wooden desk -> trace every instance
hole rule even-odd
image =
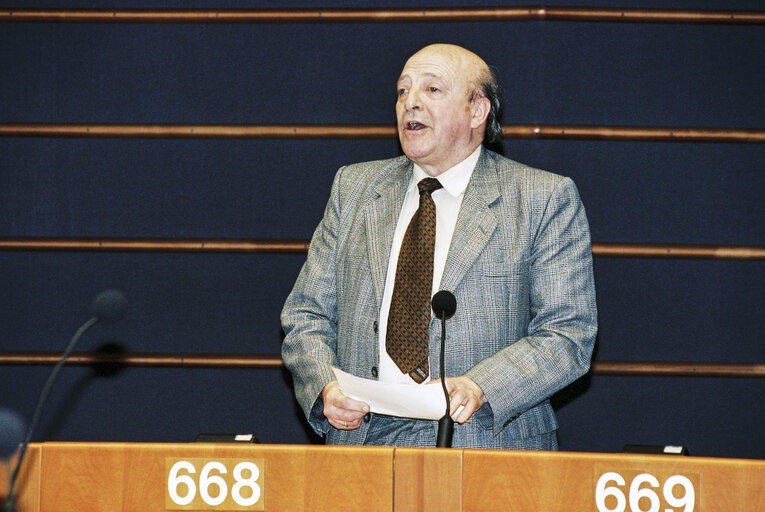
[[[598,512],[595,499],[596,484],[603,474],[613,472],[622,476],[626,483],[620,486],[614,481],[604,482],[605,486],[623,494],[626,499],[625,512],[647,512],[652,507],[647,498],[640,501],[635,509],[630,507],[629,488],[637,475],[647,473],[654,476],[661,484],[655,491],[660,498],[663,493],[663,485],[671,475],[680,475],[692,480],[696,494],[694,512],[765,512],[765,461],[653,455],[603,454],[588,453],[413,449],[398,448],[394,455],[396,476],[394,498],[396,511],[483,512],[493,511]],[[685,508],[668,506],[663,499],[660,512],[680,512]],[[605,502],[602,510],[612,510],[618,508],[614,497]],[[680,498],[682,489],[678,488],[675,496]],[[636,489],[650,487],[646,483]]]
[[[649,511],[652,503],[644,497],[634,509],[629,501],[629,486],[643,474],[652,475],[658,482],[656,489],[646,483],[635,486],[635,490],[662,496],[664,484],[675,474],[691,482],[695,505],[693,512],[746,512],[765,511],[765,461],[641,455],[495,451],[373,447],[342,447],[212,444],[74,443],[31,444],[19,484],[20,498],[18,512],[167,511],[168,469],[175,460],[191,460],[197,465],[192,476],[199,489],[205,461],[253,460],[262,466],[262,511],[364,511],[411,512],[436,510],[440,512],[491,511],[598,512],[596,490],[599,480],[604,491],[625,496],[625,512]],[[601,503],[601,511],[618,508],[615,496]],[[672,507],[662,500],[660,512],[681,512],[684,507]],[[624,484],[601,476],[615,473],[623,478]],[[220,488],[212,483],[209,494],[217,496]],[[678,484],[676,499],[688,491]],[[187,495],[187,488],[181,483],[179,494]],[[209,506],[203,510],[231,510]]]

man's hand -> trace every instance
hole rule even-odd
[[[479,408],[484,404],[488,402],[480,386],[467,376],[460,376],[458,377],[447,377],[445,380],[446,386],[450,399],[450,415],[453,420],[461,424],[466,423]],[[440,379],[431,382],[440,384]]]
[[[326,385],[322,393],[324,407],[323,412],[331,425],[338,429],[345,430],[352,430],[359,427],[364,416],[370,409],[369,405],[363,402],[352,399],[343,394],[337,381],[332,381]]]

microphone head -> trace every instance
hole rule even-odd
[[[14,411],[9,409],[0,409],[0,459],[6,459],[15,453],[23,441],[26,429],[25,423],[21,417]]]
[[[120,290],[114,289],[109,289],[103,291],[96,296],[91,306],[91,313],[101,321],[109,323],[115,322],[121,319],[127,310],[127,300],[125,296]]]
[[[455,314],[457,305],[455,296],[450,292],[446,290],[441,290],[434,295],[432,299],[432,308],[437,318],[449,318]]]

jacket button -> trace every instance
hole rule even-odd
[[[365,423],[369,423],[367,422],[371,421],[371,413],[368,413],[364,415],[363,420]]]
[[[375,366],[374,365],[371,369],[371,373],[374,378],[377,378],[378,376],[378,368]]]
[[[378,333],[379,327],[379,325],[377,321],[376,320],[373,324],[373,329],[375,333]]]

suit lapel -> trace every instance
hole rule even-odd
[[[365,214],[368,255],[377,305],[381,305],[392,242],[398,218],[412,171],[412,164],[407,158],[394,163],[383,171],[380,180],[373,187],[374,192],[372,198],[365,207]]]
[[[492,204],[500,197],[496,168],[484,149],[472,175],[463,199],[449,251],[441,283],[440,289],[454,290],[470,269],[478,256],[484,248],[497,226],[497,219],[491,208]]]

